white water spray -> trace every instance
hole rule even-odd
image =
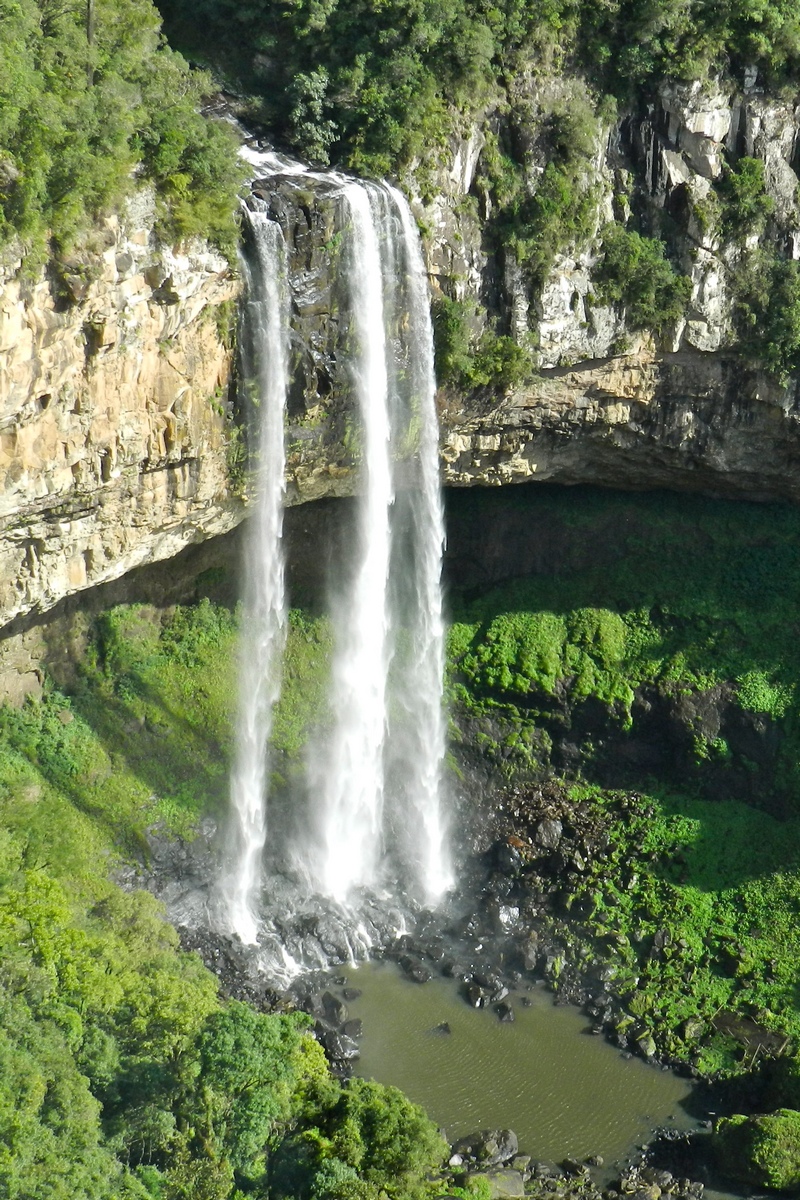
[[[349,182],[341,192],[347,214],[346,255],[351,312],[351,371],[361,419],[362,490],[359,503],[356,569],[350,592],[334,613],[335,649],[332,680],[332,695],[335,719],[328,743],[311,764],[311,780],[321,824],[321,863],[314,873],[323,893],[343,902],[353,889],[374,883],[382,854],[386,688],[390,655],[388,597],[390,550],[390,507],[393,501],[385,328],[379,240],[368,187]]]
[[[232,841],[228,874],[221,887],[227,925],[246,943],[256,943],[258,924],[255,910],[261,883],[261,861],[267,834],[266,799],[268,784],[268,748],[273,708],[279,694],[281,653],[284,641],[286,614],[282,536],[285,463],[284,418],[288,380],[288,307],[285,250],[281,229],[263,211],[247,212],[256,254],[245,262],[247,290],[245,328],[247,380],[255,385],[258,420],[258,478],[256,510],[248,525],[245,553],[243,618],[239,660],[239,695],[234,764],[231,777]]]

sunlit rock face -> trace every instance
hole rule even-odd
[[[0,625],[29,610],[46,611],[65,595],[117,577],[143,563],[169,557],[188,544],[232,528],[243,510],[230,487],[224,402],[231,364],[219,305],[236,298],[238,287],[225,260],[199,242],[178,253],[158,243],[153,231],[155,214],[152,197],[145,191],[121,215],[107,218],[73,257],[28,280],[15,274],[18,263],[6,264],[0,297]]]
[[[526,385],[502,393],[440,388],[441,465],[445,484],[463,486],[543,480],[640,488],[662,487],[757,499],[798,499],[797,452],[800,411],[795,383],[784,386],[742,365],[734,353],[728,267],[736,250],[696,216],[730,153],[759,157],[774,207],[771,227],[788,255],[800,254],[800,216],[796,198],[800,118],[791,104],[762,92],[752,71],[738,88],[730,83],[663,84],[637,111],[621,111],[598,123],[585,181],[596,197],[595,232],[578,250],[561,252],[537,289],[489,235],[492,202],[482,177],[482,157],[505,116],[491,108],[433,164],[419,164],[401,181],[422,231],[432,292],[476,305],[476,331],[487,321],[537,348],[538,374]],[[7,263],[0,293],[0,628],[20,614],[47,610],[60,599],[231,528],[247,511],[231,486],[226,389],[234,359],[215,314],[239,289],[225,262],[199,244],[177,254],[157,244],[151,199],[144,192],[126,212],[99,225],[92,245],[59,268],[25,283]],[[358,488],[359,440],[355,398],[340,340],[342,313],[334,190],[323,177],[286,175],[254,184],[286,238],[292,303],[286,470],[288,505],[353,494]],[[685,319],[659,339],[628,329],[623,307],[598,301],[592,280],[604,222],[624,219],[633,207],[638,213],[667,214],[675,229],[680,268],[691,278],[692,293]],[[531,192],[536,188],[541,123],[555,103],[589,102],[583,81],[566,78],[518,80],[521,152],[528,155]]]

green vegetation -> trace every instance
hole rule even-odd
[[[477,316],[467,304],[441,296],[433,304],[433,316],[437,379],[440,384],[456,386],[468,390],[483,387],[504,390],[520,385],[533,373],[532,355],[509,336],[499,335],[491,328],[485,328],[477,339],[471,335],[470,318]]]
[[[45,258],[49,235],[57,251],[67,251],[95,216],[116,203],[135,186],[151,180],[159,198],[162,235],[176,240],[195,235],[207,236],[233,254],[236,239],[235,196],[242,177],[232,133],[220,123],[206,121],[197,110],[203,96],[212,91],[211,79],[190,69],[182,58],[163,43],[158,12],[150,0],[86,0],[82,3],[59,3],[54,0],[1,0],[0,15],[4,35],[0,47],[0,244],[19,237],[27,253],[29,267]]]
[[[513,753],[498,744],[497,755],[508,770],[535,765],[541,752],[530,731],[544,729],[551,738],[589,702],[600,701],[606,714],[588,741],[582,758],[600,768],[637,735],[647,713],[632,708],[635,689],[647,687],[668,706],[686,707],[686,736],[695,731],[678,760],[680,778],[743,795],[758,792],[764,799],[795,796],[800,758],[796,713],[800,663],[793,633],[794,597],[800,588],[799,519],[791,508],[713,502],[665,496],[623,497],[591,490],[561,495],[537,488],[535,506],[522,491],[519,502],[534,520],[560,532],[566,553],[546,572],[504,585],[481,596],[455,601],[450,646],[453,697],[469,711],[508,722],[519,735]],[[759,765],[752,761],[756,747],[733,742],[730,756],[719,756],[709,744],[720,734],[700,715],[711,704],[736,724],[735,710],[769,714],[780,733]],[[510,503],[481,496],[481,505]]]
[[[682,317],[691,294],[691,282],[688,277],[677,273],[666,258],[664,244],[656,239],[645,237],[618,224],[608,224],[602,232],[602,256],[593,274],[593,279],[599,299],[605,303],[619,303],[625,307],[627,326],[633,330],[649,329],[662,334]]]
[[[768,1115],[749,1117],[738,1115],[720,1121],[714,1135],[719,1162],[728,1174],[751,1184],[781,1189],[793,1189],[800,1185],[800,1112],[788,1109],[782,1109]]]
[[[541,285],[559,252],[585,243],[595,234],[597,219],[597,197],[593,182],[593,162],[601,132],[593,96],[577,86],[567,100],[553,103],[548,114],[533,114],[523,105],[511,111],[505,140],[489,135],[480,163],[482,186],[491,196],[493,209],[489,224],[490,235],[497,246],[515,257],[532,283]],[[529,125],[539,123],[539,137],[520,154],[516,146],[530,144]]]
[[[521,506],[526,528],[538,522],[556,553],[531,576],[473,597],[455,598],[449,665],[454,718],[470,729],[467,753],[483,754],[518,784],[556,770],[551,748],[568,732],[582,755],[572,801],[591,809],[607,848],[571,874],[555,917],[572,962],[602,964],[622,1007],[618,1031],[711,1074],[736,1074],[800,1038],[795,966],[800,956],[800,816],[796,811],[798,653],[793,598],[800,593],[800,516],[791,508],[542,488],[463,497],[462,506]],[[416,1200],[436,1194],[443,1146],[426,1117],[399,1094],[361,1081],[342,1086],[330,1077],[301,1017],[259,1015],[241,1004],[220,1005],[213,980],[193,957],[180,954],[155,902],[143,894],[123,895],[106,878],[118,855],[146,856],[149,825],[190,835],[201,813],[219,813],[225,801],[234,696],[236,617],[207,601],[165,614],[144,606],[119,607],[98,617],[68,696],[49,687],[43,699],[0,712],[0,1020],[3,1024],[0,1132],[12,1151],[0,1159],[0,1184],[11,1197],[45,1199],[45,1179],[62,1178],[64,1196],[223,1200],[240,1193],[290,1200]],[[294,612],[289,623],[283,697],[273,727],[275,786],[291,785],[310,731],[328,719],[325,684],[332,646],[328,619]],[[602,746],[610,730],[615,750],[638,737],[645,715],[635,700],[643,685],[666,703],[686,707],[686,770],[639,769],[637,794],[597,787],[609,765]],[[788,1117],[780,1115],[750,1138],[764,1187],[789,1169],[795,1137]],[[788,1059],[772,1103],[797,1105],[796,1060]],[[709,729],[701,717],[708,697],[723,697],[731,728]],[[769,755],[737,740],[736,728],[763,729]],[[738,793],[742,779],[754,781],[747,804]],[[780,818],[751,801],[784,808]]]
[[[766,194],[764,163],[758,159],[743,157],[732,167],[726,167],[717,186],[717,192],[722,208],[722,227],[724,235],[731,238],[740,238],[750,234],[760,234],[774,207],[774,201]]]
[[[741,347],[745,355],[764,367],[784,383],[800,364],[800,266],[797,262],[780,257],[774,249],[760,248],[745,258],[735,277],[734,316]]]
[[[590,807],[608,842],[605,852],[572,875],[565,893],[564,936],[574,962],[605,961],[625,1011],[618,1031],[634,1040],[653,1038],[660,1051],[710,1074],[739,1072],[800,1037],[796,973],[800,895],[800,843],[798,701],[800,658],[793,633],[800,582],[800,515],[789,507],[723,503],[667,495],[625,496],[589,489],[559,490],[540,487],[459,498],[458,520],[470,522],[471,506],[482,507],[481,526],[509,530],[509,511],[549,549],[533,574],[476,595],[454,596],[448,655],[452,712],[465,761],[490,760],[498,776],[518,786],[565,771],[560,745],[570,749],[573,800]],[[725,1013],[750,1017],[771,1034],[766,1047],[721,1019]],[[800,1088],[786,1088],[779,1101],[800,1107]],[[610,785],[642,789],[634,794],[607,790]]]
[[[11,1200],[225,1200],[244,1195],[296,1200],[422,1200],[443,1190],[436,1178],[447,1148],[424,1113],[394,1089],[357,1080],[343,1086],[330,1075],[321,1048],[308,1036],[306,1015],[262,1015],[241,1003],[220,1004],[215,979],[194,956],[181,953],[156,901],[145,892],[122,893],[107,877],[119,854],[146,856],[145,828],[153,824],[190,835],[200,813],[219,812],[227,791],[236,625],[231,613],[206,602],[165,615],[143,606],[120,607],[100,616],[69,698],[49,687],[43,699],[0,711],[0,1191]],[[297,754],[301,727],[320,714],[328,624],[295,614],[290,627],[286,696],[278,716],[275,741],[278,754]]]
[[[654,6],[646,0],[612,0],[600,7],[591,0],[506,0],[499,5],[483,0],[390,0],[375,7],[360,0],[297,0],[279,5],[257,0],[246,8],[232,0],[160,0],[170,37],[194,53],[222,66],[251,99],[251,111],[300,153],[322,162],[340,161],[364,173],[386,174],[442,145],[454,124],[454,112],[470,115],[480,110],[490,96],[503,95],[521,65],[579,62],[599,88],[626,97],[638,86],[658,77],[703,78],[712,67],[756,63],[777,78],[793,71],[800,52],[800,33],[792,0],[738,0],[737,4],[713,7],[698,0],[674,0]],[[546,182],[540,204],[563,221],[565,180],[555,170]]]
[[[730,798],[721,803],[662,791],[632,798],[579,786],[573,789],[574,799],[594,805],[609,838],[608,849],[577,883],[570,908],[581,915],[580,924],[613,967],[613,986],[622,998],[626,1012],[618,1030],[637,1039],[653,1037],[661,1052],[696,1065],[703,1073],[736,1073],[753,1064],[760,1039],[719,1018],[724,1013],[748,1015],[775,1036],[765,1038],[768,1055],[800,1034],[800,1012],[796,992],[796,964],[800,946],[796,918],[800,895],[800,819],[782,821]]]

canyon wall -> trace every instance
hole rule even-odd
[[[750,76],[745,90],[722,84],[664,85],[645,108],[596,121],[593,156],[581,184],[594,196],[594,229],[576,251],[560,251],[536,287],[490,234],[492,213],[480,157],[506,118],[494,111],[457,139],[420,188],[421,170],[404,181],[423,230],[433,293],[474,308],[475,333],[488,324],[532,349],[536,372],[510,387],[444,385],[439,395],[443,481],[454,486],[546,480],[639,489],[662,487],[757,500],[800,500],[798,388],[745,363],[734,347],[731,280],[742,250],[713,218],[712,192],[726,162],[744,154],[760,159],[773,208],[767,235],[788,259],[800,256],[800,213],[797,206],[800,108],[761,93]],[[239,284],[226,262],[199,242],[178,253],[158,243],[152,197],[142,191],[121,215],[106,219],[80,251],[28,280],[7,262],[0,292],[0,688],[18,696],[39,685],[30,673],[30,655],[15,659],[15,631],[68,597],[232,529],[246,513],[243,451],[228,386],[233,367],[230,330]],[[336,263],[340,240],[335,186],[310,176],[286,175],[254,184],[282,226],[289,250],[292,297],[292,385],[288,408],[287,491],[289,504],[351,494],[356,486],[357,440]],[[592,281],[606,221],[624,219],[638,212],[640,228],[668,220],[680,267],[692,281],[686,315],[658,335],[632,329],[624,304],[601,304]],[[516,126],[533,196],[539,176],[537,140],[556,88],[560,105],[587,98],[580,79],[519,83]]]

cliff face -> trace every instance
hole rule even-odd
[[[724,161],[744,155],[761,159],[772,210],[767,236],[788,258],[800,256],[800,213],[797,206],[800,109],[759,93],[752,78],[747,89],[665,85],[643,110],[595,120],[592,146],[579,185],[592,197],[593,221],[575,249],[561,249],[535,284],[492,232],[493,211],[485,161],[510,118],[494,111],[451,145],[449,158],[428,175],[424,197],[411,177],[406,183],[424,235],[433,291],[473,311],[473,336],[488,325],[531,350],[538,369],[529,382],[506,388],[443,386],[440,396],[443,476],[448,485],[503,484],[535,479],[636,488],[665,487],[756,499],[799,499],[797,389],[743,365],[733,346],[731,279],[749,242],[731,240],[713,208]],[[151,199],[142,193],[122,217],[107,220],[81,254],[27,283],[8,268],[0,295],[0,626],[25,613],[45,612],[62,598],[234,527],[246,510],[230,483],[231,440],[224,393],[233,364],[223,328],[238,288],[224,261],[198,244],[180,256],[157,244]],[[287,467],[289,503],[351,494],[357,485],[337,260],[340,216],[335,188],[318,177],[286,175],[255,184],[283,228],[289,250],[293,316]],[[606,222],[636,213],[640,228],[668,227],[680,268],[692,281],[686,313],[658,336],[634,330],[624,303],[600,303],[593,279]],[[588,104],[581,80],[520,81],[513,126],[531,197],[543,174],[542,133],[553,105]]]
[[[763,161],[766,192],[773,206],[769,235],[790,256],[800,253],[800,211],[797,206],[800,110],[754,91],[739,93],[719,87],[665,85],[647,110],[596,123],[594,151],[579,186],[594,197],[593,227],[578,251],[558,253],[544,278],[533,285],[515,260],[490,235],[492,212],[480,163],[501,118],[491,113],[466,137],[452,143],[449,161],[438,169],[430,199],[415,198],[414,205],[424,234],[434,294],[451,296],[472,314],[477,331],[489,321],[520,344],[534,346],[538,369],[530,382],[506,389],[443,387],[440,394],[443,476],[447,485],[502,484],[537,479],[635,488],[666,487],[763,500],[800,498],[800,480],[796,472],[800,407],[796,384],[782,385],[761,370],[746,367],[733,346],[731,281],[747,245],[729,238],[714,208],[725,156],[747,155]],[[294,384],[289,407],[289,496],[293,502],[350,492],[354,485],[353,461],[347,450],[348,386],[341,350],[335,260],[338,216],[334,188],[311,177],[290,175],[262,181],[255,187],[283,228],[289,250],[293,301]],[[644,227],[668,223],[679,266],[692,283],[686,313],[657,337],[632,328],[624,303],[602,304],[592,275],[602,253],[602,226],[634,211]],[[529,87],[516,135],[529,139],[530,194],[536,193],[536,139],[554,99],[540,84]],[[568,82],[580,100],[580,82]]]
[[[449,168],[439,171],[435,201],[419,205],[420,216],[433,235],[429,242],[432,279],[448,294],[485,310],[518,341],[534,343],[540,372],[533,382],[498,398],[475,393],[466,404],[451,388],[442,396],[443,454],[446,480],[454,484],[514,482],[534,478],[638,488],[661,486],[756,499],[798,499],[798,390],[746,365],[734,350],[733,308],[737,267],[759,241],[756,233],[733,239],[720,211],[718,183],[728,162],[744,156],[761,160],[770,218],[765,240],[789,258],[800,257],[799,162],[800,107],[762,94],[749,71],[743,91],[719,83],[665,84],[643,110],[600,123],[582,185],[595,196],[594,229],[577,250],[560,252],[542,282],[532,288],[515,261],[485,237],[492,206],[480,168],[485,144],[505,118],[489,113],[482,126],[453,146]],[[633,212],[640,227],[667,232],[680,267],[692,284],[685,315],[655,338],[632,330],[624,303],[601,304],[592,276],[602,251],[601,227],[610,220],[627,220]],[[543,167],[536,151],[544,116],[555,104],[547,88],[562,87],[559,104],[586,100],[580,80],[520,85],[516,133],[534,192]]]
[[[199,244],[179,255],[157,244],[152,197],[142,192],[121,216],[107,219],[80,253],[30,281],[20,280],[10,264],[0,294],[0,625],[29,610],[46,611],[65,595],[118,577],[138,565],[171,556],[185,545],[231,528],[241,517],[242,507],[230,488],[224,398],[230,367],[220,305],[234,300],[238,289],[225,260]]]

